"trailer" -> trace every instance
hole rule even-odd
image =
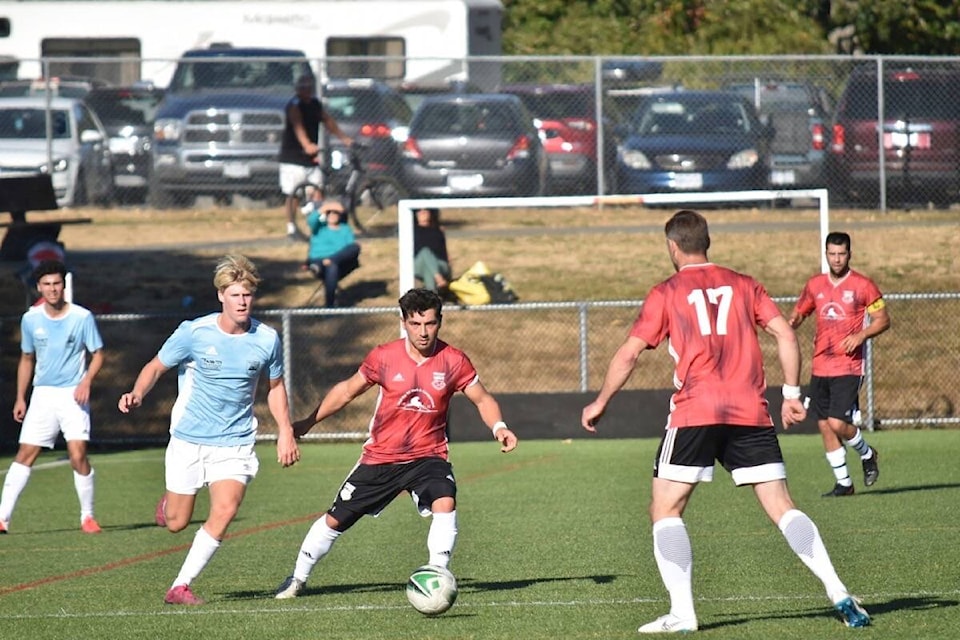
[[[435,84],[463,80],[490,90],[499,82],[499,61],[470,59],[501,55],[501,0],[203,0],[189,1],[125,0],[29,0],[0,3],[0,60],[5,61],[5,76],[12,77],[11,62],[19,78],[82,76],[99,78],[120,86],[146,81],[165,88],[183,51],[224,43],[240,47],[280,47],[300,49],[315,63],[320,77],[370,77],[392,82]]]

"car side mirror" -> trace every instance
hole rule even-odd
[[[93,129],[82,130],[80,137],[80,141],[87,144],[101,142],[103,141],[103,136],[97,131]]]

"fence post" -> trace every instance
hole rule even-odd
[[[864,384],[866,391],[866,411],[861,413],[865,420],[866,429],[869,431],[874,431],[874,420],[875,412],[874,401],[873,350],[873,340],[866,340],[864,347]]]
[[[296,415],[293,398],[293,376],[292,339],[292,314],[287,310],[283,310],[281,313],[282,340],[284,365],[284,383],[286,390],[290,415]]]
[[[588,363],[589,359],[588,348],[588,329],[587,304],[583,302],[578,303],[579,332],[580,374],[580,392],[588,392]]]

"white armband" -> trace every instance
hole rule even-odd
[[[785,400],[798,400],[801,396],[801,389],[799,385],[792,385],[784,384],[782,387],[782,395]]]
[[[494,425],[492,429],[492,434],[495,439],[498,431],[508,428],[505,422],[501,421],[497,421]]]

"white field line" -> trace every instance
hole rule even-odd
[[[153,462],[162,463],[164,457],[162,452],[154,456],[131,458],[125,458],[99,457],[94,454],[88,454],[91,464],[95,467],[103,465],[116,464],[136,464],[144,462]],[[31,468],[33,471],[57,468],[65,465],[69,465],[69,459],[65,454],[64,457],[59,459],[33,465]],[[0,477],[6,476],[8,469],[4,469],[0,471]]]
[[[124,610],[93,612],[69,612],[62,608],[58,612],[42,613],[0,614],[0,620],[82,619],[195,615],[201,616],[226,615],[230,616],[298,613],[352,612],[406,610],[410,605],[342,605],[253,608],[215,608],[209,602],[205,607],[156,610]],[[668,600],[664,596],[626,599],[597,599],[562,601],[508,601],[477,603],[457,602],[456,609],[477,609],[511,607],[520,608],[552,608],[590,606],[611,606],[658,603],[668,604]],[[829,607],[823,594],[804,595],[769,595],[696,598],[697,602],[776,602],[790,601],[803,602],[813,600],[822,601],[825,608]],[[960,596],[960,589],[942,591],[880,592],[859,595],[868,605],[872,601],[882,601],[901,598]]]

